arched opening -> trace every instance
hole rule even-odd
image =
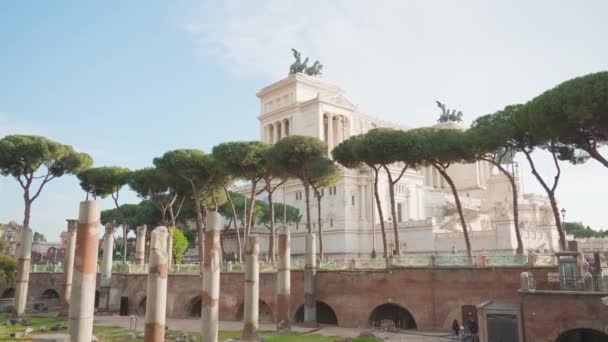
[[[258,318],[259,322],[266,323],[273,323],[274,321],[272,309],[270,307],[265,301],[259,300],[258,305]],[[244,318],[244,303],[240,304],[235,317],[237,321],[242,321]]]
[[[53,289],[48,289],[44,291],[41,296],[41,299],[59,299],[59,295],[58,292]]]
[[[399,305],[391,303],[386,303],[375,308],[370,315],[369,323],[372,327],[388,329],[416,329],[416,323],[410,312],[403,307]]]
[[[191,300],[187,307],[187,316],[192,318],[196,318],[201,317],[202,305],[202,300],[201,296],[197,296]]]
[[[136,314],[140,316],[144,316],[146,312],[147,298],[148,297],[144,297],[139,303],[136,309]]]
[[[608,334],[596,330],[584,328],[581,328],[568,331],[562,334],[557,338],[556,342],[602,342],[608,340]]]
[[[318,300],[316,303],[317,317],[317,323],[321,324],[330,325],[338,325],[338,320],[334,310],[327,304]],[[302,323],[304,320],[304,305],[302,305],[296,310],[295,317],[295,323]]]
[[[3,299],[14,298],[15,294],[15,289],[13,288],[8,288],[3,291],[1,298]]]

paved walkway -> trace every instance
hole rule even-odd
[[[417,331],[409,331],[401,333],[374,332],[375,335],[382,338],[386,341],[399,342],[445,342],[454,341],[447,337],[445,333],[428,333]],[[167,324],[171,330],[190,332],[198,332],[200,328],[200,319],[183,319],[167,318]],[[323,326],[320,330],[315,333],[327,336],[356,337],[364,330],[351,328],[345,328],[333,326]],[[129,317],[115,315],[111,316],[95,316],[95,320],[96,324],[110,326],[119,326],[129,329]],[[233,321],[220,321],[220,330],[229,331],[242,330],[242,323]],[[260,323],[259,329],[269,331],[275,330],[275,324]],[[144,317],[138,317],[137,326],[137,330],[143,331]],[[299,332],[305,332],[311,330],[308,328],[294,325],[293,330]]]

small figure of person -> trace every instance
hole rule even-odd
[[[469,332],[472,336],[476,336],[478,332],[478,327],[477,322],[473,319],[471,318],[468,323],[468,328]]]
[[[451,253],[452,254],[456,254],[457,252],[456,248],[454,247],[456,246],[452,246]]]
[[[459,323],[455,318],[452,324],[452,330],[455,336],[458,336],[460,329],[460,325]]]

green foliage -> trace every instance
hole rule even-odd
[[[0,279],[5,281],[6,283],[10,283],[14,281],[17,271],[17,267],[18,263],[16,258],[11,257],[4,255],[0,255]]]
[[[0,240],[0,255],[7,255],[9,252],[9,242],[5,240]]]
[[[158,168],[150,167],[148,168],[140,169],[132,172],[128,180],[128,184],[131,189],[138,194],[139,197],[146,199],[160,199],[169,192],[171,185],[171,176]]]
[[[572,234],[576,238],[604,237],[608,235],[608,231],[598,231],[591,229],[591,227],[582,225],[582,222],[564,222],[564,226],[565,230],[568,234]]]
[[[33,241],[38,241],[43,242],[47,241],[45,236],[42,233],[34,232],[33,239]]]
[[[92,164],[92,159],[88,154],[76,152],[71,146],[58,143],[50,140],[44,137],[31,135],[8,135],[0,140],[0,174],[5,175],[10,175],[18,179],[31,179],[35,172],[39,170],[41,166],[45,166],[47,170],[46,179],[59,177],[65,174],[72,174],[77,173],[91,166]]]
[[[323,159],[327,153],[327,147],[324,142],[316,138],[312,137],[296,135],[292,135],[282,139],[274,145],[273,152],[269,157],[269,162],[277,165],[281,165],[284,171],[291,176],[297,177],[303,180],[306,178],[307,166],[313,160]]]
[[[524,108],[532,117],[533,128],[547,137],[558,140],[562,144],[575,147],[584,151],[608,167],[608,162],[598,151],[599,147],[608,143],[608,72],[604,71],[568,80],[538,96],[525,104]]]
[[[289,205],[284,206],[282,203],[274,203],[274,216],[275,222],[282,224],[283,222],[284,212],[286,210],[287,224],[296,224],[300,223],[302,219],[302,215],[299,210],[299,209]],[[264,205],[259,207],[261,210],[261,215],[258,221],[267,226],[270,222],[270,209],[268,204],[264,202]]]
[[[172,237],[172,253],[173,259],[175,264],[181,264],[183,259],[183,254],[187,249],[189,245],[189,241],[184,234],[179,228],[173,227],[169,227],[172,231],[173,236]]]
[[[120,190],[128,181],[130,177],[131,171],[126,168],[113,166],[111,167],[100,167],[88,169],[78,174],[81,186],[84,191],[91,194],[95,197],[99,197],[104,198],[110,195],[117,197]]]
[[[142,201],[137,204],[124,204],[116,208],[108,209],[101,211],[101,220],[102,224],[113,223],[117,225],[121,225],[124,223],[122,220],[124,214],[127,226],[132,230],[137,226],[146,225],[153,227],[159,225],[161,222],[161,214],[157,207],[153,205],[153,203],[149,201]]]
[[[182,230],[182,232],[186,240],[187,238],[188,244],[188,248],[194,247],[195,245],[195,233],[193,230],[187,229]]]
[[[326,158],[319,159],[313,160],[307,165],[307,172],[308,178],[311,184],[314,188],[316,192],[317,191],[323,188],[331,186],[337,183],[342,173],[338,167],[330,160]]]
[[[234,205],[238,220],[243,224],[243,218],[245,210],[245,205],[250,206],[249,198],[247,198],[241,194],[229,191],[232,200]],[[264,211],[266,210],[267,204],[262,201],[256,200],[253,209],[253,221],[256,222],[261,220],[263,216]],[[228,220],[232,219],[232,210],[230,206],[229,202],[225,201],[218,209],[218,212],[228,219]]]
[[[254,179],[263,175],[266,163],[264,157],[266,151],[270,148],[269,144],[258,141],[238,141],[236,142],[228,142],[220,144],[214,147],[212,152],[213,156],[227,173],[235,177],[248,180]]]

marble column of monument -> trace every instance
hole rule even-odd
[[[206,218],[206,229],[204,237],[203,265],[202,270],[203,274],[202,279],[202,308],[201,317],[202,323],[201,338],[201,342],[218,342],[218,328],[219,318],[218,320],[219,308],[218,304],[219,298],[221,250],[220,243],[220,233],[222,225],[222,219],[220,214],[215,211],[208,211]]]
[[[25,228],[22,233],[21,245],[19,249],[19,255],[17,273],[15,284],[15,294],[13,308],[13,318],[21,318],[25,316],[25,313],[27,301],[29,277],[31,261],[32,240],[33,238],[31,229]]]
[[[99,202],[95,201],[80,202],[79,221],[76,236],[76,243],[74,263],[73,280],[69,311],[69,329],[70,341],[75,342],[88,342],[92,341],[95,294],[97,270],[98,246],[98,229],[100,217],[100,209]]]
[[[344,133],[343,117],[340,114],[337,118],[336,122],[337,126],[336,133],[336,138],[334,142],[336,146],[337,145],[343,141]]]
[[[290,302],[290,271],[291,263],[290,240],[290,233],[289,228],[285,226],[283,231],[279,236],[279,264],[277,273],[277,331],[290,331],[290,321],[291,317]]]
[[[252,235],[247,243],[246,250],[245,282],[244,297],[244,323],[241,341],[258,341],[259,339],[257,333],[258,326],[259,304],[259,245],[258,236]]]
[[[145,261],[145,253],[146,239],[147,227],[148,226],[145,225],[137,227],[136,232],[136,245],[135,260],[135,264],[140,265],[144,265]]]
[[[144,342],[161,342],[165,341],[165,327],[167,296],[168,263],[167,242],[168,233],[166,228],[161,226],[152,231],[150,241],[149,267],[146,297],[146,308],[145,317]]]
[[[306,238],[306,257],[304,279],[304,295],[305,299],[304,308],[304,324],[308,326],[317,326],[316,297],[316,256],[315,233],[307,233]]]
[[[69,312],[69,307],[72,285],[73,272],[77,232],[78,220],[68,219],[67,222],[67,238],[64,255],[63,272],[63,279],[60,302],[60,316],[67,317]]]
[[[113,224],[105,224],[105,234],[103,238],[103,255],[101,271],[100,282],[99,311],[110,311],[110,297],[111,283],[112,271],[113,257],[114,235],[114,230],[115,228]]]
[[[333,148],[333,115],[328,114],[327,117],[327,139],[328,155],[332,155],[330,153]]]

